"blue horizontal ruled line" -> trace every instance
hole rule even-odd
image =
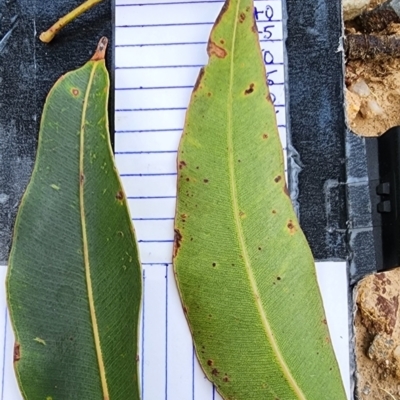
[[[195,65],[167,65],[159,66],[161,65],[151,66],[126,66],[120,67],[122,66],[116,66],[115,68],[116,70],[123,69],[127,70],[128,69],[158,69],[179,68],[199,68],[204,67],[204,64],[197,64]],[[276,62],[272,63],[267,64],[267,66],[276,65],[284,65],[283,61],[278,63]]]
[[[134,47],[140,47],[159,46],[163,46],[182,45],[204,45],[208,43],[206,42],[176,42],[174,43],[158,43],[138,44],[131,44],[117,45],[115,46],[116,48],[121,47],[119,48]]]
[[[174,217],[168,217],[164,218],[132,218],[133,221],[170,221],[174,220]]]
[[[115,68],[116,70],[121,69],[149,69],[176,68],[199,68],[204,67],[204,64],[200,64],[196,65],[178,65],[158,66],[128,66],[120,67],[116,66]]]
[[[177,151],[175,150],[157,150],[152,151],[120,151],[113,153],[116,155],[124,155],[143,154],[162,154],[177,153]]]
[[[117,109],[114,111],[121,112],[131,112],[150,111],[169,111],[182,110],[186,110],[186,107],[174,107],[170,108],[142,108],[124,109]]]
[[[186,26],[207,25],[214,25],[214,22],[191,22],[187,23],[176,23],[154,24],[132,24],[116,25],[116,28],[122,29],[131,28],[145,28],[150,27],[148,28],[157,27],[163,27],[182,26]],[[283,21],[280,19],[272,19],[270,20],[259,20],[255,22],[257,23],[280,23]]]
[[[173,240],[138,240],[138,243],[172,243],[175,241]]]
[[[201,1],[195,1],[191,2],[187,1],[179,2],[175,2],[155,3],[151,3],[131,4],[118,4],[115,6],[120,7],[141,6],[154,5],[168,5],[183,4],[187,4],[216,3],[221,3],[224,1],[222,0],[203,0]]]
[[[145,266],[155,265],[160,266],[158,265],[167,266],[172,265],[172,263],[171,262],[159,263],[142,263],[144,262],[140,263]]]
[[[117,45],[114,47],[119,48],[124,48],[141,47],[167,46],[194,45],[205,45],[208,43],[206,42],[171,42],[169,43],[147,43],[125,44]],[[263,39],[259,41],[262,42],[281,42],[284,40],[282,39]]]
[[[192,89],[193,87],[193,85],[189,85],[187,86],[164,86],[144,87],[131,87],[115,88],[116,91],[120,91],[139,90],[151,90],[155,89],[155,90],[159,89],[163,90],[166,89]]]
[[[150,3],[130,4],[117,4],[116,7],[121,7],[140,6],[144,6],[161,5],[165,5],[186,4],[193,4],[214,3],[224,3],[224,0],[202,0],[198,1],[189,1],[175,2],[155,3]],[[264,1],[266,0],[254,0],[255,2]],[[280,0],[268,0],[271,1],[282,1]]]
[[[121,177],[135,177],[160,176],[176,176],[177,174],[176,172],[173,172],[169,173],[130,173],[120,174]]]
[[[157,199],[176,199],[176,196],[128,196],[127,199],[130,200],[142,200]]]
[[[177,89],[193,89],[194,85],[188,85],[186,86],[145,86],[127,87],[115,88],[115,91],[120,91],[139,90],[156,90]],[[274,82],[273,84],[269,85],[270,87],[274,86],[283,85],[286,83],[284,82]]]
[[[181,131],[184,129],[182,128],[173,128],[169,129],[157,129],[139,130],[116,130],[115,132],[116,134],[137,133],[159,132],[177,131]]]
[[[145,90],[156,90],[177,89],[193,89],[194,85],[189,85],[185,86],[149,86],[131,87],[127,87],[115,88],[115,91],[124,91]],[[283,85],[286,83],[282,82],[274,82],[273,84],[269,85],[270,87],[279,85]]]

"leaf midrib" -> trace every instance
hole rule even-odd
[[[80,213],[82,232],[84,263],[85,274],[90,312],[94,338],[96,354],[98,362],[100,377],[104,400],[109,400],[109,394],[104,362],[101,347],[99,331],[95,309],[93,291],[90,269],[87,233],[84,197],[84,138],[86,119],[86,112],[88,107],[89,95],[91,90],[96,69],[98,64],[97,62],[93,62],[93,66],[90,75],[84,98],[80,132],[79,167],[79,187],[80,209]]]
[[[233,92],[235,48],[239,14],[241,0],[237,0],[237,5],[235,13],[235,17],[233,26],[231,55],[230,66],[230,71],[229,88],[227,106],[227,123],[228,161],[229,179],[231,191],[232,204],[235,224],[239,245],[243,258],[245,269],[250,283],[250,287],[253,293],[253,297],[266,335],[281,367],[283,373],[294,392],[300,400],[306,400],[305,396],[295,380],[288,366],[285,361],[273,334],[272,329],[268,321],[266,313],[262,305],[261,298],[257,283],[254,275],[252,269],[250,257],[247,251],[245,237],[240,218],[240,213],[237,195],[237,189],[235,179],[235,168],[233,148],[233,106]]]

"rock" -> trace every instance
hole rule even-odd
[[[350,20],[358,16],[359,15],[366,9],[370,2],[370,0],[343,0],[342,4],[343,6],[343,12],[344,20]]]

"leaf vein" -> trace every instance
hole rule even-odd
[[[237,195],[237,188],[235,178],[235,170],[233,136],[233,108],[232,110],[233,98],[234,68],[235,50],[239,13],[241,0],[237,0],[237,6],[236,6],[232,37],[232,46],[230,64],[229,91],[227,105],[227,123],[228,160],[229,164],[228,167],[229,173],[232,203],[235,223],[239,245],[242,254],[245,267],[250,283],[251,288],[259,315],[267,337],[280,365],[281,365],[283,373],[294,392],[300,400],[306,400],[306,398],[300,387],[299,387],[286,363],[274,336],[265,311],[263,307],[256,279],[252,270],[251,260],[246,247],[246,242],[240,217],[240,212]]]

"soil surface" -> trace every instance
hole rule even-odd
[[[362,280],[355,289],[357,309],[355,315],[355,349],[357,366],[356,381],[356,391],[358,400],[400,400],[400,324],[398,316],[400,280],[400,268],[394,270],[369,276]]]
[[[399,54],[389,56],[385,55],[380,55],[373,57],[367,55],[358,59],[346,60],[346,97],[347,121],[348,125],[354,133],[364,136],[378,136],[386,132],[389,128],[400,125],[400,24],[391,22],[385,30],[374,33],[383,42],[388,36],[399,43]],[[345,30],[346,35],[365,34],[354,21],[346,21]],[[375,6],[384,1],[380,0],[373,0],[370,5]],[[365,89],[365,84],[367,90],[357,90],[360,85]],[[367,37],[367,48],[370,42]],[[399,35],[397,39],[394,35]]]

